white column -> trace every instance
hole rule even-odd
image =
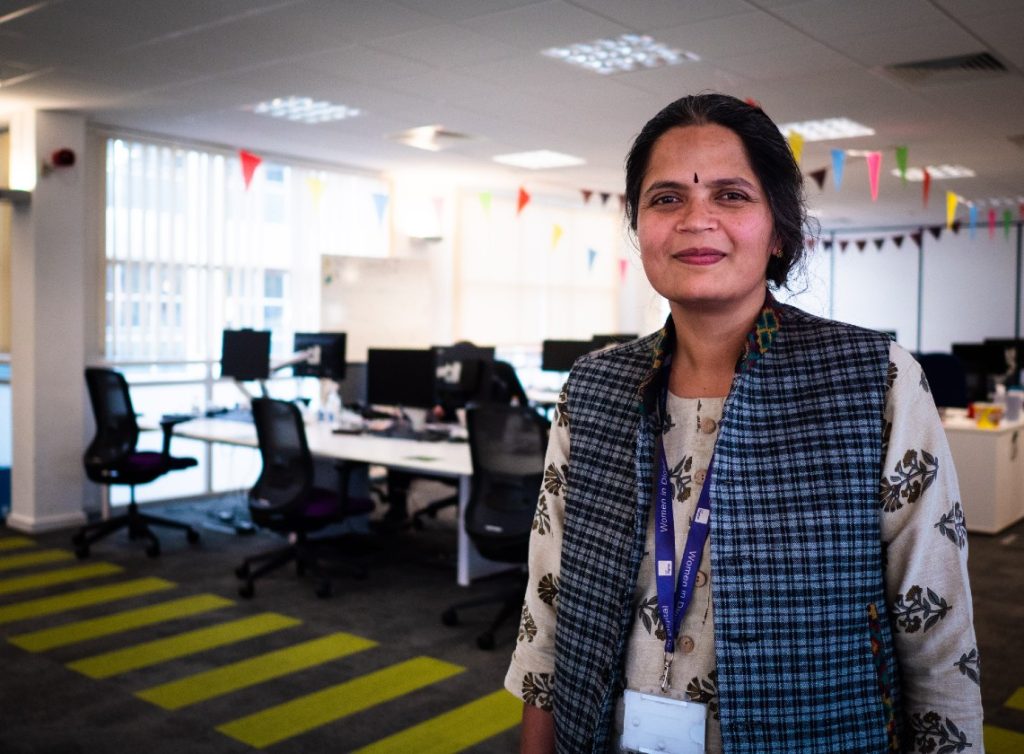
[[[85,446],[88,405],[83,376],[87,323],[96,321],[87,308],[88,291],[96,290],[86,271],[96,268],[88,259],[85,174],[87,135],[85,119],[76,115],[38,111],[11,119],[11,144],[28,145],[29,153],[19,156],[41,166],[57,149],[68,148],[75,152],[76,163],[38,176],[29,205],[15,208],[12,219],[12,297],[11,378],[12,400],[12,507],[6,525],[29,533],[84,523],[83,505],[87,494],[82,459]]]

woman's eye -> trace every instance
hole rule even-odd
[[[724,192],[721,196],[721,198],[730,201],[744,201],[748,198],[744,193],[737,191],[730,191]]]
[[[661,205],[673,203],[679,200],[673,195],[662,195],[654,197],[651,203],[653,205]]]

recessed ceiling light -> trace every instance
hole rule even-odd
[[[602,39],[560,47],[553,47],[542,51],[542,54],[604,75],[679,64],[688,61],[696,61],[700,59],[695,53],[671,48],[646,35],[624,34],[614,38]]]
[[[788,123],[779,125],[779,130],[784,134],[791,132],[799,133],[803,138],[805,142],[810,142],[875,135],[875,130],[844,117]]]
[[[544,169],[575,166],[585,164],[585,160],[571,155],[548,150],[537,150],[525,152],[497,155],[493,157],[494,161],[507,165],[531,169]]]
[[[435,152],[474,138],[468,135],[447,130],[441,125],[429,125],[409,129],[399,133],[391,135],[388,138],[399,143],[416,148]]]
[[[937,166],[928,166],[925,168],[913,167],[906,169],[906,180],[913,182],[922,182],[924,179],[924,170],[927,170],[932,180],[941,180],[954,178],[973,177],[976,175],[975,171],[960,165],[952,165],[944,164]],[[899,177],[900,173],[898,169],[893,169],[892,175]]]
[[[361,114],[361,110],[344,105],[334,104],[324,100],[315,100],[309,97],[301,96],[287,96],[258,103],[247,108],[257,114],[280,118],[308,124],[315,124],[354,117]]]

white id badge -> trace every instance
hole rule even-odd
[[[623,749],[641,754],[704,754],[707,705],[698,703],[645,694],[627,689],[624,693],[624,715],[621,745]]]

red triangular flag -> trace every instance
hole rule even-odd
[[[859,251],[863,252],[866,245],[867,241],[863,239],[859,239],[855,241],[857,247]]]
[[[620,207],[620,211],[624,211],[626,204],[626,196],[624,193],[618,195]]]
[[[931,176],[928,170],[926,168],[923,172],[923,188],[922,186],[923,207],[927,208],[929,199],[931,180]]]
[[[245,188],[248,189],[256,169],[262,162],[262,158],[252,153],[243,150],[239,150],[239,155]]]
[[[996,211],[994,208],[990,208],[988,212],[988,220],[989,238],[995,238],[996,216]]]
[[[917,231],[910,234],[910,237],[920,250],[921,247],[922,249],[923,232],[921,231]]]
[[[594,191],[587,189],[581,189],[581,193],[585,204],[589,203],[591,197]]]
[[[822,190],[827,174],[827,168],[822,168],[808,174],[814,180],[820,190]]]
[[[866,153],[866,159],[869,172],[869,176],[870,190],[872,201],[876,201],[878,196],[879,182],[881,162],[882,157],[881,152],[875,151]]]
[[[521,213],[524,208],[529,202],[531,197],[523,187],[520,187],[518,192],[517,215]]]
[[[620,280],[624,281],[626,278],[628,270],[628,264],[629,264],[627,259],[619,259]]]
[[[850,241],[846,240],[842,240],[839,242],[840,250],[841,252],[845,252]]]

